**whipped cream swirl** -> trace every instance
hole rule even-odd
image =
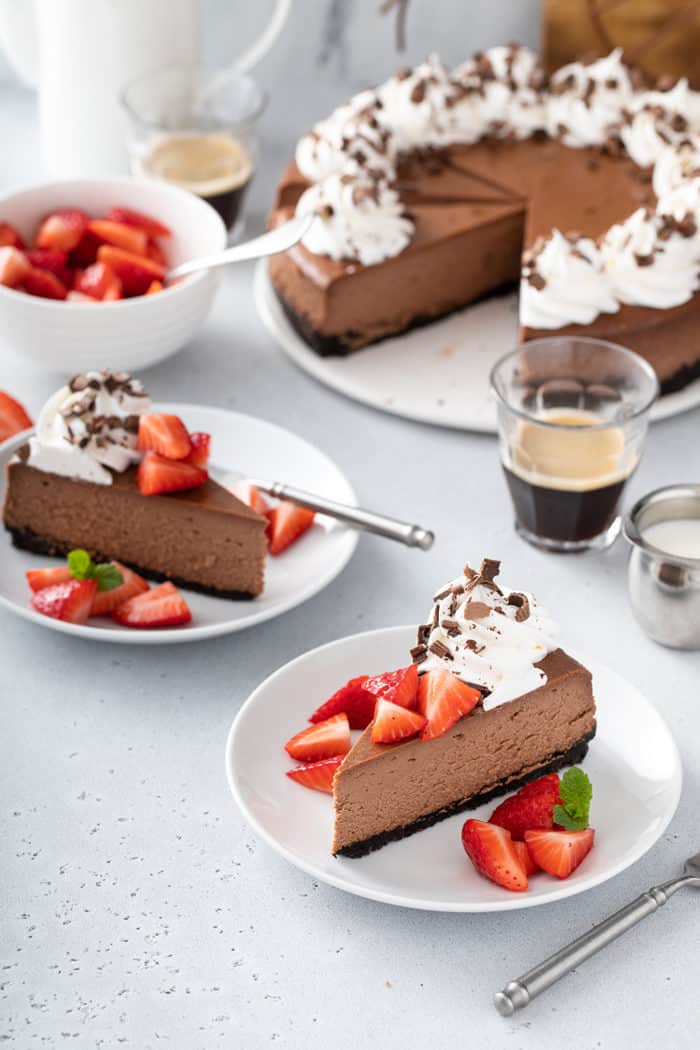
[[[690,88],[686,79],[681,79],[670,90],[664,91],[659,90],[638,92],[631,101],[628,122],[620,128],[620,137],[628,154],[636,164],[645,168],[655,163],[670,144],[676,146],[688,136],[689,131],[696,129],[700,118],[700,95]]]
[[[614,313],[620,308],[613,295],[608,275],[604,272],[600,252],[592,240],[580,237],[568,238],[555,228],[550,237],[535,244],[531,251],[524,253],[520,293],[520,322],[531,328],[554,329],[570,323],[588,324],[600,313]]]
[[[442,146],[453,140],[454,124],[447,119],[450,109],[460,94],[449,72],[436,55],[432,55],[413,69],[400,70],[379,87],[377,93],[381,108],[381,122],[389,129],[398,151],[408,151],[419,147]],[[447,129],[451,126],[452,134]]]
[[[410,242],[414,228],[413,223],[406,216],[398,193],[385,182],[339,174],[332,174],[322,182],[313,185],[305,191],[297,203],[296,214],[300,215],[315,211],[318,217],[304,237],[302,243],[312,253],[325,255],[336,260],[357,260],[364,265],[369,266],[399,254]]]
[[[111,471],[122,472],[140,459],[137,444],[139,416],[150,409],[150,400],[139,380],[132,379],[126,372],[113,373],[106,371],[88,371],[74,377],[67,386],[62,387],[44,405],[37,420],[35,437],[30,438],[28,464],[39,470],[105,485],[113,483]]]
[[[603,145],[611,136],[616,134],[634,97],[634,90],[629,71],[622,61],[622,49],[617,48],[608,55],[589,64],[578,62],[568,64],[552,74],[547,101],[547,130],[550,136],[561,138],[566,145],[576,147]]]
[[[479,53],[456,69],[452,77],[467,91],[466,102],[472,106],[476,115],[475,123],[478,130],[473,138],[478,138],[487,133],[523,139],[546,127],[546,108],[543,88],[545,77],[537,56],[530,49],[517,45],[495,47]],[[460,135],[460,119],[467,103],[456,106],[456,135],[454,141],[474,141]]]
[[[328,118],[318,123],[297,145],[295,156],[296,163],[303,175],[313,181],[318,181],[335,172],[358,172],[368,168],[375,172],[381,172],[388,177],[393,177],[395,160],[396,145],[389,131],[380,120],[381,115],[376,93],[370,89],[356,95],[346,104],[337,108]]]
[[[698,288],[698,242],[697,225],[692,217],[686,222],[679,222],[672,217],[654,214],[641,207],[623,223],[612,226],[606,233],[601,243],[601,253],[604,266],[616,298],[624,303],[659,308],[669,308],[687,302]]]
[[[546,674],[535,665],[557,647],[557,627],[531,594],[499,586],[494,582],[500,567],[499,562],[485,558],[478,573],[467,566],[463,575],[452,581],[436,594],[429,622],[419,627],[417,644],[412,651],[413,660],[418,664],[419,674],[438,668],[446,669],[465,682],[488,691],[482,706],[488,710],[537,688],[547,682]]]
[[[685,181],[700,175],[700,135],[694,135],[686,138],[679,144],[666,146],[659,155],[654,166],[652,182],[654,191],[657,197],[661,198],[679,186]]]

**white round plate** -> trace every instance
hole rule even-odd
[[[463,430],[496,434],[497,430],[495,405],[490,396],[489,379],[491,368],[500,357],[517,344],[517,292],[492,297],[433,323],[366,348],[347,357],[319,357],[298,335],[285,315],[269,280],[267,260],[260,260],[255,273],[254,296],[259,315],[267,329],[283,350],[298,366],[321,382],[347,396],[377,409],[417,421]],[[700,382],[700,378],[682,390],[662,397],[652,409],[652,420],[656,421],[679,414],[700,404]]]
[[[32,567],[55,566],[58,561],[16,549],[4,528],[0,540],[0,603],[12,611],[43,626],[94,640],[133,644],[157,644],[194,641],[241,630],[277,616],[307,600],[330,583],[343,569],[355,550],[358,534],[327,517],[317,515],[313,527],[295,544],[278,557],[267,557],[265,572],[265,590],[260,597],[250,601],[216,598],[184,590],[193,620],[186,626],[157,630],[139,630],[121,627],[107,618],[92,619],[85,627],[48,618],[32,610],[24,571]],[[225,485],[228,471],[277,480],[324,495],[339,502],[355,504],[355,494],[347,479],[325,454],[299,436],[270,422],[232,411],[212,407],[177,403],[154,405],[154,410],[179,414],[190,430],[208,432],[212,437],[212,477]],[[15,449],[28,438],[29,431],[0,446],[0,505],[4,496],[4,468]]]
[[[282,667],[259,686],[238,713],[228,737],[225,766],[231,791],[253,829],[283,857],[315,878],[353,894],[399,906],[438,911],[471,912],[513,910],[542,904],[577,894],[610,879],[640,858],[660,837],[673,816],[680,797],[682,774],[679,754],[671,734],[657,711],[632,684],[594,660],[586,662],[592,671],[598,711],[598,731],[583,764],[593,783],[591,824],[596,830],[596,846],[577,871],[563,882],[542,873],[533,877],[526,893],[510,893],[479,875],[464,854],[459,835],[467,815],[486,820],[495,803],[455,816],[359,859],[335,858],[330,853],[333,814],[331,797],[291,782],[284,774],[292,765],[282,745],[304,726],[311,712],[349,678],[363,673],[374,674],[404,664],[415,637],[415,628],[403,626],[354,635],[313,650]]]

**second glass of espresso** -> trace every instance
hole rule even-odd
[[[163,179],[193,192],[211,204],[221,216],[233,241],[243,230],[242,203],[254,173],[257,157],[257,123],[266,106],[266,96],[251,77],[232,71],[220,73],[198,66],[176,65],[157,70],[133,81],[123,90],[122,101],[129,123],[129,149],[132,173]]]
[[[652,368],[632,351],[600,340],[574,337],[553,337],[532,341],[499,360],[491,373],[491,386],[497,396],[501,461],[514,505],[516,528],[527,541],[543,549],[562,552],[602,549],[612,544],[620,529],[619,506],[624,486],[639,462],[652,406],[658,394],[658,382]]]

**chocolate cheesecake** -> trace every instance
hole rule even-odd
[[[314,210],[319,218],[300,244],[269,261],[271,283],[292,325],[319,355],[345,354],[425,323],[520,281],[520,337],[523,341],[557,333],[584,334],[621,343],[642,354],[655,369],[664,392],[679,388],[700,373],[700,351],[692,331],[700,316],[697,273],[700,260],[700,136],[700,96],[681,81],[670,90],[650,90],[624,65],[618,52],[588,65],[573,63],[546,82],[533,54],[517,48],[495,48],[450,73],[434,58],[350,100],[299,142],[295,160],[282,175],[269,224],[275,226],[297,213]]]
[[[482,701],[441,735],[432,739],[415,738],[388,744],[372,743],[372,725],[365,730],[339,767],[333,782],[334,818],[333,854],[357,858],[390,842],[405,837],[465,809],[474,808],[545,773],[583,761],[596,728],[591,672],[555,644],[556,630],[530,594],[499,587],[495,582],[499,564],[486,560],[478,574],[469,569],[437,594],[429,623],[421,626],[413,656],[425,674],[440,666],[482,691]]]

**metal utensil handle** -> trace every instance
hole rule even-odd
[[[510,1016],[517,1010],[524,1008],[532,1000],[576,967],[666,903],[674,892],[689,881],[686,876],[650,889],[570,944],[559,950],[543,962],[507,985],[503,990],[494,995],[494,1005],[503,1016]]]
[[[412,547],[417,547],[422,550],[429,550],[434,540],[434,534],[429,530],[376,513],[336,502],[278,482],[264,482],[254,480],[250,482],[263,491],[280,499],[287,500],[327,515],[360,529],[380,535]]]
[[[312,212],[301,216],[297,216],[285,223],[257,237],[214,254],[197,258],[183,263],[169,271],[167,275],[168,280],[179,278],[201,270],[210,269],[234,263],[268,256],[287,250],[300,240],[308,230],[316,217]]]

